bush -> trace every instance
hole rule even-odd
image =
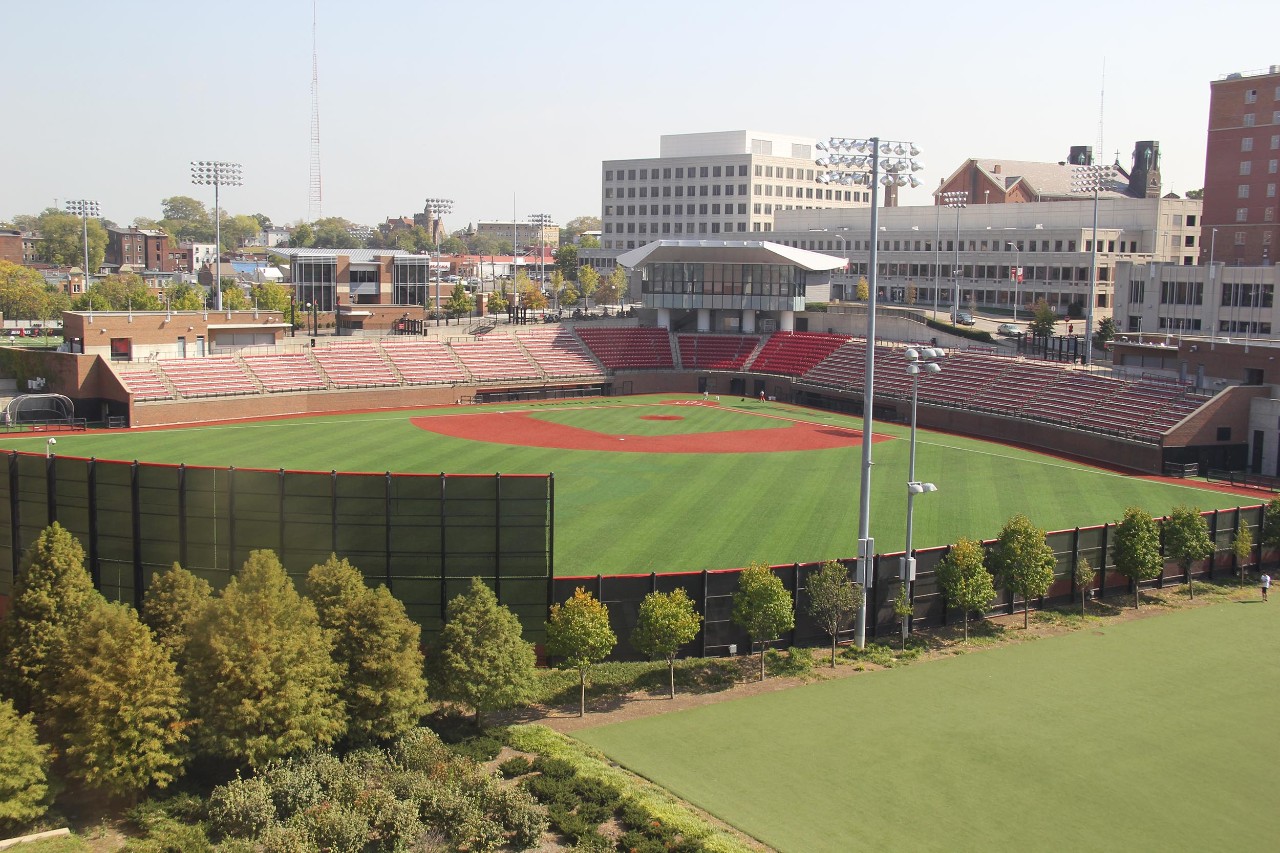
[[[391,756],[396,764],[404,769],[428,773],[432,773],[443,764],[451,764],[454,756],[436,733],[427,728],[418,728],[406,734],[397,741],[391,752]]]
[[[327,802],[294,816],[290,821],[303,829],[311,839],[313,848],[333,853],[362,853],[368,833],[368,823],[365,817],[342,803]]]
[[[501,741],[489,735],[482,735],[450,744],[448,748],[457,755],[469,758],[477,762],[485,762],[496,758],[502,747]]]
[[[813,656],[808,649],[787,649],[784,653],[774,649],[770,649],[765,651],[765,666],[768,674],[776,676],[802,676],[811,673],[814,668]]]
[[[325,798],[320,778],[311,758],[290,760],[270,765],[264,772],[262,778],[269,787],[277,816],[283,821],[295,814],[320,803]]]
[[[146,821],[144,837],[130,839],[123,849],[129,853],[206,853],[211,848],[202,823],[189,824],[181,822],[161,813]]]
[[[526,778],[525,785],[530,794],[539,801],[549,806],[555,804],[571,809],[578,800],[572,779],[544,775]]]
[[[577,777],[574,781],[574,791],[580,800],[587,803],[609,806],[612,812],[612,807],[620,797],[620,793],[616,787],[601,780],[581,777]]]
[[[533,763],[533,769],[546,777],[561,779],[570,779],[577,774],[573,765],[566,760],[552,757],[538,756]]]
[[[295,823],[274,824],[265,831],[260,839],[263,853],[314,853],[315,847],[306,829],[302,826]]]
[[[214,789],[209,797],[208,812],[210,827],[216,835],[249,839],[258,838],[269,825],[275,821],[276,813],[270,790],[264,779],[259,778],[237,779]]]
[[[498,769],[503,777],[509,779],[524,775],[528,773],[532,770],[532,763],[526,758],[522,756],[515,756],[502,762],[498,765]]]
[[[548,827],[548,818],[545,810],[539,806],[525,789],[518,787],[496,789],[496,801],[490,804],[491,811],[510,837],[510,843],[518,849],[523,850],[537,846]]]
[[[436,828],[445,833],[456,846],[466,845],[470,850],[491,850],[501,845],[505,836],[502,826],[487,815],[482,807],[484,796],[480,785],[465,786],[452,783],[428,787],[424,792],[425,796],[421,805],[422,820],[429,826]]]

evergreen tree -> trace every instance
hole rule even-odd
[[[523,640],[520,621],[508,608],[499,604],[493,592],[478,578],[472,578],[468,591],[449,602],[444,626],[441,633],[438,665],[440,676],[439,690],[443,698],[462,703],[472,707],[478,725],[484,712],[512,707],[528,701],[534,691],[535,657],[532,644]]]
[[[961,608],[963,615],[963,628],[965,641],[969,640],[969,616],[972,611],[984,612],[996,596],[992,575],[984,565],[985,553],[980,541],[962,538],[951,546],[943,560],[937,565],[937,576],[947,603]]]
[[[200,725],[196,732],[196,747],[203,754],[254,767],[297,753],[331,744],[346,731],[345,711],[337,695],[344,672],[331,658],[332,638],[319,624],[314,606],[298,594],[273,551],[252,551],[242,569],[210,604],[196,624],[189,650],[188,693]]]
[[[678,588],[669,593],[649,592],[640,604],[636,626],[631,637],[632,646],[653,659],[662,659],[667,662],[669,670],[670,698],[674,699],[674,660],[682,646],[692,641],[697,635],[702,618],[694,609],[694,604],[683,588]]]
[[[1190,597],[1194,599],[1194,583],[1191,576],[1191,564],[1195,561],[1210,557],[1213,552],[1213,544],[1210,539],[1207,524],[1198,509],[1181,505],[1174,508],[1163,524],[1165,551],[1168,556],[1177,561],[1182,570],[1187,583]]]
[[[820,569],[807,577],[806,586],[809,599],[809,613],[831,638],[831,668],[836,667],[836,652],[839,633],[848,626],[862,604],[863,592],[860,585],[856,584],[849,578],[847,566],[838,561],[832,560],[823,563]]]
[[[382,585],[373,590],[367,587],[361,574],[347,561],[333,555],[323,564],[312,567],[307,578],[308,595],[314,603],[321,626],[332,633],[335,641],[333,659],[346,671],[339,693],[348,714],[348,738],[354,742],[391,739],[415,727],[426,708],[426,683],[420,646],[420,627],[408,618],[403,605]]]
[[[1024,599],[1024,630],[1029,624],[1029,611],[1032,599],[1043,596],[1052,584],[1056,559],[1052,549],[1047,543],[1045,531],[1036,527],[1025,515],[1017,514],[1005,524],[990,555],[991,566],[1002,583]]]
[[[46,701],[64,666],[63,658],[71,635],[93,601],[98,595],[84,566],[84,552],[79,542],[56,522],[39,535],[27,555],[27,566],[15,579],[10,609],[0,627],[0,680],[4,695],[11,699],[20,712],[35,711],[40,719],[48,706]]]
[[[1123,518],[1114,528],[1112,542],[1112,555],[1115,569],[1132,582],[1136,608],[1140,607],[1140,581],[1158,577],[1163,567],[1163,559],[1160,552],[1159,531],[1151,515],[1139,507],[1131,507],[1126,510]]]
[[[186,738],[181,726],[182,708],[181,682],[171,659],[131,607],[98,599],[85,616],[74,636],[77,651],[57,684],[52,725],[70,776],[93,788],[114,796],[133,797],[150,786],[165,788],[181,770],[182,761],[178,751]]]
[[[9,833],[20,829],[44,815],[48,807],[49,791],[47,772],[49,761],[49,749],[38,742],[36,728],[29,716],[20,716],[10,701],[0,699],[0,830]]]
[[[733,598],[732,621],[747,632],[753,643],[760,643],[760,681],[765,679],[765,645],[795,627],[792,597],[780,580],[764,563],[752,563],[739,574],[739,587]]]
[[[578,586],[572,596],[562,604],[553,604],[547,624],[547,650],[551,655],[563,658],[566,664],[578,669],[580,677],[580,716],[585,716],[585,695],[586,671],[591,664],[601,662],[616,645],[617,639],[610,626],[607,607],[583,588]]]
[[[157,642],[161,644],[181,671],[185,669],[187,648],[194,626],[212,599],[212,588],[208,582],[174,563],[169,570],[154,575],[144,597],[142,613],[143,622],[151,629]]]

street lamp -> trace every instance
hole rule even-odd
[[[88,292],[89,280],[89,248],[87,232],[87,221],[90,216],[97,218],[100,214],[98,202],[85,199],[69,200],[65,202],[65,209],[72,214],[82,217],[84,264],[83,275],[85,291]]]
[[[453,200],[441,198],[427,198],[425,202],[425,210],[431,214],[433,237],[436,237],[437,263],[439,262],[440,248],[438,221],[441,215],[445,213],[451,213],[453,208]],[[435,303],[436,325],[440,326],[440,296],[439,279],[438,274],[435,289]],[[430,286],[432,267],[430,260],[430,250],[428,250],[428,286]]]
[[[953,273],[953,307],[952,318],[953,322],[957,320],[960,307],[960,296],[959,281],[960,269],[959,265],[960,243],[959,239],[960,227],[960,209],[967,207],[968,199],[968,192],[941,192],[942,206],[954,208],[956,212]]]
[[[220,208],[219,191],[222,186],[242,186],[241,164],[221,161],[191,161],[191,180],[194,185],[213,185],[215,192],[215,272],[213,286],[215,297],[214,307],[217,311],[222,309],[220,270],[221,245],[220,240]]]
[[[531,225],[538,230],[539,253],[538,260],[538,266],[539,288],[541,289],[545,282],[545,229],[552,224],[552,218],[549,214],[541,213],[529,214],[528,219]],[[556,310],[559,311],[558,294],[554,294],[556,301]]]
[[[1109,188],[1116,175],[1115,167],[1108,165],[1087,165],[1074,167],[1072,171],[1071,191],[1078,193],[1092,193],[1093,204],[1089,299],[1086,314],[1084,365],[1091,368],[1094,313],[1094,305],[1096,301],[1098,209],[1099,193],[1104,188]]]
[[[1022,277],[1022,270],[1020,264],[1020,245],[1013,242],[1007,242],[1006,246],[1015,250],[1015,263],[1012,277],[1015,284],[1013,306],[1013,321],[1017,323],[1017,315],[1019,300],[1019,287]]]
[[[870,207],[869,284],[863,405],[862,456],[859,501],[858,553],[858,581],[869,591],[873,582],[874,541],[870,535],[870,508],[874,394],[875,329],[878,269],[878,185],[919,187],[922,183],[912,174],[924,168],[915,158],[921,152],[913,143],[883,141],[876,137],[858,139],[832,138],[826,143],[818,142],[815,147],[823,154],[814,161],[822,170],[815,176],[818,183],[842,186],[869,186],[871,191]],[[858,648],[865,647],[867,608],[865,594],[856,618],[855,639]]]
[[[928,375],[941,373],[941,366],[938,362],[947,355],[942,348],[907,348],[904,354],[907,360],[906,372],[911,377],[912,385],[908,480],[907,485],[907,505],[905,551],[900,566],[900,580],[904,588],[915,581],[916,567],[912,547],[914,500],[916,495],[936,491],[935,484],[917,481],[915,471],[917,439],[917,410],[919,377],[922,372]],[[909,627],[909,617],[902,617],[902,635],[905,641]]]
[[[844,235],[836,232],[849,229],[845,228],[832,230],[826,229],[807,229],[811,233],[828,233],[833,235],[836,239],[841,241],[841,252],[844,254],[846,263],[844,271],[847,277],[849,264],[852,262],[848,252],[848,242]],[[847,287],[847,278],[845,287]]]

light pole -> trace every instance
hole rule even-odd
[[[452,212],[453,200],[441,198],[427,198],[425,202],[425,210],[430,212],[433,231],[432,235],[435,239],[437,254],[437,262],[439,262],[440,252],[440,246],[438,236],[440,232],[439,225],[439,219],[442,214]],[[436,325],[440,326],[440,303],[439,280],[438,275],[435,287],[435,303]],[[430,288],[432,268],[430,260],[430,250],[428,250],[428,284]]]
[[[1013,320],[1016,324],[1017,318],[1018,305],[1020,300],[1019,293],[1019,287],[1022,277],[1022,270],[1020,264],[1020,245],[1013,242],[1006,242],[1007,247],[1015,248],[1015,264],[1012,277],[1014,282]]]
[[[875,329],[878,269],[878,188],[880,184],[919,187],[920,182],[913,173],[923,168],[914,158],[921,152],[913,143],[883,141],[876,137],[861,139],[832,138],[826,143],[818,142],[815,147],[824,154],[814,162],[827,171],[819,171],[815,179],[822,184],[871,186],[871,206],[869,261],[869,285],[863,401],[862,457],[859,499],[858,554],[858,581],[869,591],[873,583],[874,540],[870,535],[870,508],[874,396]],[[856,617],[855,640],[858,648],[865,647],[867,608],[865,594]]]
[[[941,194],[942,206],[954,208],[956,212],[955,226],[954,259],[952,274],[953,282],[953,301],[952,322],[957,321],[960,308],[960,295],[959,282],[960,268],[959,264],[960,246],[960,210],[968,206],[968,192],[956,192],[945,192]]]
[[[807,229],[811,233],[828,233],[833,235],[836,239],[841,241],[841,252],[844,254],[846,263],[845,268],[845,273],[847,277],[849,264],[852,262],[848,252],[848,242],[844,235],[837,233],[840,230],[848,230],[846,229],[837,229],[833,230],[825,229]],[[847,287],[847,278],[845,286]]]
[[[87,232],[87,221],[90,216],[97,218],[100,214],[98,202],[85,199],[69,200],[65,202],[65,209],[72,214],[82,217],[83,235],[84,267],[83,272],[85,292],[89,290],[89,248]]]
[[[192,183],[198,185],[213,185],[215,192],[215,272],[213,286],[215,296],[214,307],[217,311],[222,309],[220,270],[221,245],[220,240],[220,206],[219,191],[222,186],[242,186],[241,164],[221,161],[191,161],[191,175]]]
[[[915,468],[917,440],[917,410],[919,373],[936,374],[941,372],[939,360],[945,357],[945,351],[939,348],[921,348],[908,348],[904,354],[907,360],[906,371],[912,381],[911,414],[909,456],[905,550],[900,566],[900,582],[907,587],[914,582],[916,573],[912,545],[914,500],[916,495],[936,491],[935,484],[916,481]],[[902,635],[905,641],[909,627],[909,617],[902,617]]]
[[[1079,193],[1092,193],[1093,199],[1091,253],[1089,291],[1086,319],[1084,365],[1091,368],[1092,360],[1092,346],[1094,315],[1094,305],[1096,301],[1098,209],[1099,195],[1101,189],[1109,186],[1116,174],[1114,167],[1109,165],[1074,166],[1072,174],[1071,191]]]
[[[542,289],[545,283],[545,229],[551,225],[552,218],[549,214],[541,213],[529,214],[528,219],[531,225],[538,230],[539,253],[538,260],[538,266],[539,288]],[[556,310],[559,311],[558,292],[554,296],[556,303]]]
[[[53,447],[57,444],[56,438],[49,438],[46,443],[46,458],[47,460],[51,458],[53,450]]]

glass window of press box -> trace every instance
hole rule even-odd
[[[419,263],[407,263],[397,257],[393,270],[393,298],[396,305],[425,305],[428,297],[428,287],[429,270],[425,258]]]
[[[294,290],[297,295],[297,301],[300,306],[316,306],[318,310],[325,311],[333,310],[335,300],[336,259],[316,259],[295,259],[293,264]]]
[[[776,298],[780,308],[786,308],[793,299],[805,297],[806,271],[790,265],[707,263],[655,263],[642,266],[642,294],[658,295],[702,296],[702,307],[744,308],[744,297]],[[661,298],[656,305],[663,307]]]

